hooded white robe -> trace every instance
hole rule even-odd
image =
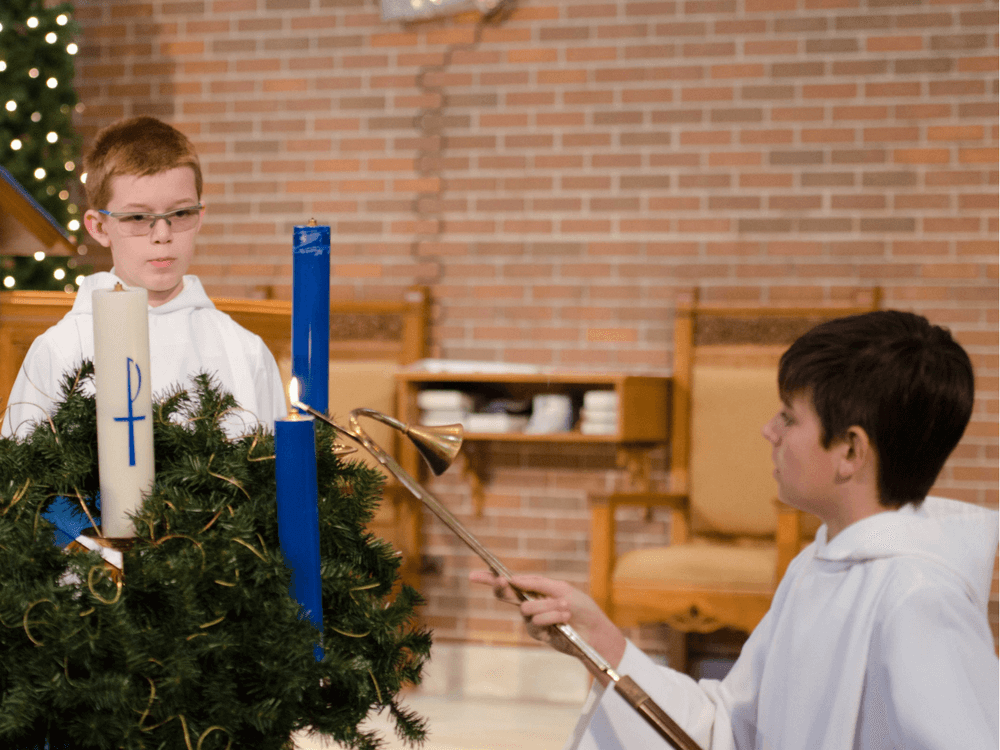
[[[879,513],[849,526],[828,542],[824,524],[813,543],[794,558],[777,590],[769,611],[751,635],[729,674],[722,681],[694,679],[655,664],[630,642],[616,672],[631,676],[704,750],[996,750],[1000,746],[998,662],[986,613],[998,540],[997,513],[966,503],[929,496],[920,506]],[[609,750],[670,748],[612,688],[594,686],[578,725],[564,750]]]
[[[184,275],[182,290],[176,297],[160,306],[148,308],[149,324],[151,385],[154,401],[176,387],[191,388],[193,376],[203,372],[212,375],[225,391],[231,392],[243,410],[224,417],[224,427],[231,437],[251,432],[258,423],[273,431],[275,420],[288,413],[277,363],[261,338],[236,323],[231,317],[215,308],[196,275]],[[10,406],[0,426],[3,435],[23,437],[55,407],[65,373],[72,371],[85,359],[92,359],[94,355],[92,294],[94,290],[113,288],[120,280],[112,273],[100,272],[84,278],[71,310],[63,319],[36,338],[25,357],[8,400]]]

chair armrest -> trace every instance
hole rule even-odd
[[[673,519],[671,523],[671,543],[680,543],[686,540],[687,527],[685,513],[688,503],[688,495],[679,493],[613,493],[589,496],[591,514],[590,595],[606,613],[611,614],[611,580],[616,559],[615,536],[616,527],[615,510],[623,506],[640,506],[648,510],[665,507],[673,510]]]
[[[687,494],[679,493],[614,493],[606,495],[593,495],[588,498],[592,508],[596,505],[608,505],[612,510],[618,507],[627,506],[637,506],[650,509],[667,507],[677,511],[686,511],[689,499]]]

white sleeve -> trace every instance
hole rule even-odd
[[[74,346],[57,346],[52,329],[35,338],[19,370],[7,402],[8,407],[4,413],[0,433],[5,437],[17,436],[22,439],[33,430],[35,424],[45,420],[61,397],[61,388],[64,376],[72,367],[80,365],[81,357]]]
[[[1000,744],[1000,716],[997,697],[1000,692],[1000,670],[989,625],[984,614],[962,589],[950,582],[940,585],[926,579],[924,584],[907,593],[874,632],[869,661],[866,708],[870,715],[862,715],[862,731],[880,745],[891,739],[892,746],[918,750],[995,750]],[[885,733],[890,737],[883,739],[878,736]]]
[[[284,417],[288,411],[285,395],[285,391],[278,366],[273,355],[262,340],[258,338],[259,346],[258,360],[260,363],[258,376],[255,380],[256,397],[261,411],[260,422],[268,431],[273,432],[275,428],[275,420]]]
[[[756,746],[758,731],[758,702],[761,682],[772,641],[775,624],[795,580],[814,551],[811,545],[792,561],[772,600],[771,607],[745,643],[736,662],[723,680],[695,680],[685,674],[658,665],[630,642],[616,671],[621,675],[629,675],[703,750],[746,750]],[[612,688],[592,690],[578,723],[564,750],[638,750],[667,748],[671,746]]]
[[[238,416],[234,415],[225,429],[230,436],[238,436],[255,429],[258,424],[273,432],[275,420],[284,416],[287,412],[280,374],[276,361],[261,337],[244,328],[227,316],[220,313],[218,339],[225,351],[231,383],[223,379],[222,386],[229,389],[244,412]]]
[[[629,641],[624,656],[616,670],[621,675],[629,675],[703,750],[732,750],[750,746],[737,740],[733,725],[733,716],[753,712],[756,701],[755,688],[744,678],[723,681],[709,680],[696,681],[687,675],[656,664]],[[565,750],[628,750],[670,748],[669,744],[610,685],[607,689],[594,688]]]

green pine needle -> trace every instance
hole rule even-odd
[[[136,544],[125,556],[125,583],[119,592],[95,552],[66,552],[53,545],[53,527],[40,514],[59,495],[81,503],[97,519],[96,401],[88,392],[94,369],[89,362],[64,378],[63,403],[24,440],[0,439],[0,746],[29,750],[50,743],[51,748],[184,748],[219,750],[227,747],[284,750],[295,732],[306,728],[358,750],[376,750],[384,740],[359,726],[371,712],[388,708],[401,738],[417,745],[427,736],[424,721],[398,704],[400,690],[419,681],[431,647],[430,633],[413,621],[420,594],[397,581],[399,561],[391,547],[365,530],[380,499],[382,476],[359,462],[345,462],[332,455],[333,430],[319,423],[317,437],[325,657],[317,664],[312,651],[316,633],[289,595],[290,572],[284,565],[278,538],[273,434],[262,429],[238,440],[227,439],[220,422],[236,403],[207,376],[198,376],[192,394],[178,389],[154,405],[155,486],[135,518]],[[80,583],[65,583],[64,575],[73,574]]]

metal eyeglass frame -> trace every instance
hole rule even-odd
[[[111,212],[106,210],[98,209],[97,212],[101,214],[121,221],[123,218],[131,216],[142,216],[151,220],[148,228],[145,232],[130,236],[146,236],[151,233],[157,222],[161,219],[165,220],[168,226],[173,228],[171,218],[180,212],[191,211],[201,211],[205,208],[203,204],[199,202],[198,204],[186,207],[179,208],[165,213],[155,213],[139,211]],[[146,224],[143,220],[142,225]]]

